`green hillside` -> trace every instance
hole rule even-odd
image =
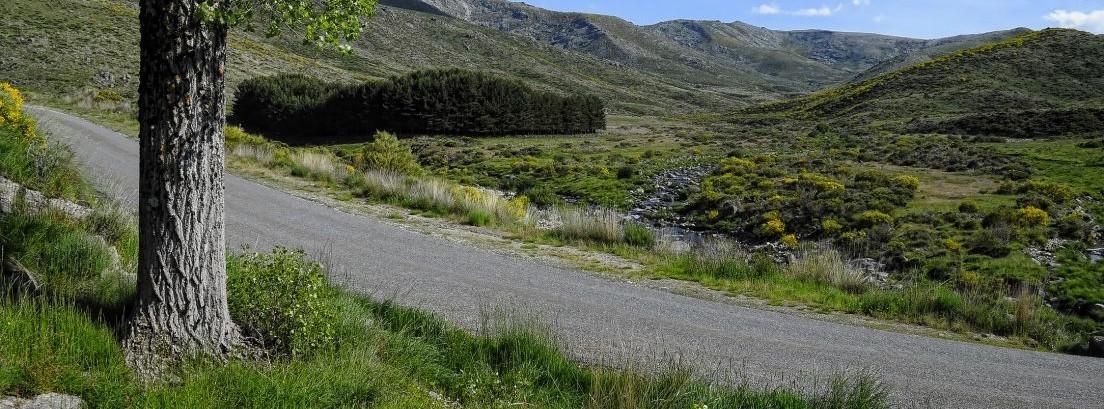
[[[1091,125],[1075,124],[1068,121],[1096,120],[1098,109],[1104,106],[1104,38],[1075,30],[1050,29],[1016,36],[1006,40],[954,53],[867,80],[802,97],[756,107],[737,113],[738,119],[766,114],[819,120],[836,124],[901,131],[988,134],[1007,136],[1055,135],[1092,129]],[[991,126],[1002,118],[1018,117],[1021,123],[1017,129],[1001,129]]]
[[[449,17],[383,6],[373,18],[367,20],[366,36],[354,46],[353,55],[345,56],[303,45],[296,39],[267,39],[239,32],[232,34],[228,84],[232,87],[243,80],[260,75],[293,72],[334,80],[361,80],[386,77],[420,69],[452,67],[490,71],[524,80],[537,88],[566,94],[584,92],[603,97],[615,112],[656,113],[731,106],[734,96],[697,89],[685,82],[622,67],[583,53],[573,52]],[[136,11],[133,2],[118,0],[59,0],[51,3],[34,0],[11,0],[0,3],[0,13],[6,16],[0,25],[0,77],[40,97],[78,99],[87,104],[100,104],[108,100],[133,100],[137,86],[138,38]]]

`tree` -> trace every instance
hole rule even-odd
[[[243,344],[243,339],[229,315],[226,292],[224,211],[224,176],[225,74],[228,30],[233,27],[256,32],[261,25],[265,34],[273,37],[286,27],[304,31],[306,40],[322,45],[338,46],[361,35],[360,17],[370,15],[377,0],[141,0],[139,7],[141,61],[139,91],[140,152],[139,221],[140,238],[137,306],[130,322],[126,343],[129,363],[140,372],[155,374],[166,361],[197,357],[230,358]]]

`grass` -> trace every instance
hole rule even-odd
[[[243,362],[215,365],[198,362],[186,367],[179,382],[146,386],[135,381],[127,370],[112,330],[71,304],[60,304],[35,298],[7,299],[0,310],[0,328],[6,336],[0,342],[0,394],[26,396],[50,390],[81,395],[93,407],[179,407],[202,408],[237,407],[276,408],[313,407],[450,407],[450,402],[468,407],[496,407],[520,404],[539,407],[635,408],[640,407],[682,408],[697,405],[725,408],[804,407],[886,408],[886,392],[869,379],[860,378],[834,384],[825,391],[759,390],[746,386],[723,386],[699,381],[689,370],[668,371],[658,377],[638,372],[584,367],[566,358],[546,333],[524,325],[494,326],[494,335],[476,336],[452,327],[424,313],[341,293],[332,300],[341,310],[336,326],[340,348],[313,357],[260,364]]]
[[[1079,319],[1059,314],[1036,297],[1024,293],[1010,300],[987,291],[959,291],[947,284],[928,281],[909,283],[899,288],[878,288],[865,281],[860,272],[852,270],[844,263],[840,253],[832,249],[806,250],[784,268],[780,268],[772,261],[759,254],[746,251],[728,242],[705,242],[693,250],[669,257],[656,273],[661,276],[698,281],[709,287],[768,300],[775,304],[801,305],[825,311],[840,311],[959,332],[981,331],[1008,337],[1013,345],[1059,351],[1073,348],[1083,341],[1087,323]]]

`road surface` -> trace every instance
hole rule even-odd
[[[1104,359],[1007,349],[871,329],[699,299],[511,257],[402,229],[386,222],[343,212],[229,174],[227,178],[227,236],[232,249],[244,243],[262,250],[278,244],[327,254],[331,266],[348,274],[347,286],[356,291],[393,300],[400,304],[431,311],[460,326],[476,330],[487,308],[524,311],[551,325],[576,359],[615,365],[642,365],[676,359],[700,369],[702,375],[738,373],[754,384],[781,386],[824,381],[833,374],[871,371],[890,387],[894,404],[903,407],[964,408],[1104,408]],[[94,183],[121,202],[136,209],[138,166],[137,142],[123,135],[75,117],[42,108],[30,108],[55,138],[70,145]]]

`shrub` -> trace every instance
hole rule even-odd
[[[786,234],[779,240],[782,244],[790,248],[794,248],[798,246],[799,242],[798,237],[794,234]]]
[[[910,191],[914,191],[918,190],[920,185],[920,181],[918,177],[906,175],[902,175],[893,178],[893,182],[898,186],[905,189]]]
[[[617,173],[617,179],[630,179],[636,175],[636,171],[634,167],[630,165],[625,165],[618,168]]]
[[[1049,222],[1049,216],[1047,212],[1033,206],[1028,206],[1018,210],[1017,214],[1018,216],[1018,220],[1022,225],[1030,227],[1046,226]]]
[[[840,232],[843,228],[841,223],[835,219],[830,219],[822,220],[821,226],[824,232],[830,235],[834,235]]]
[[[234,151],[238,146],[247,145],[255,146],[264,145],[268,143],[263,137],[247,133],[242,128],[235,126],[227,126],[224,131],[226,147],[227,151]]]
[[[292,357],[305,356],[334,346],[334,329],[337,307],[333,304],[334,292],[327,284],[320,264],[309,261],[303,252],[277,248],[270,254],[257,253],[229,256],[227,265],[229,304],[232,317],[242,328],[246,334],[257,339],[267,348],[281,355]]]
[[[893,217],[880,211],[874,210],[868,210],[863,212],[858,216],[858,220],[870,226],[889,224],[893,224]]]
[[[23,110],[24,100],[20,91],[7,82],[0,82],[0,126],[9,126],[13,127],[21,134],[25,141],[41,144],[45,140],[36,132],[36,124],[33,118],[28,116],[24,115]]]
[[[762,235],[768,237],[778,237],[784,233],[785,233],[785,223],[778,219],[769,219],[762,225],[760,230]]]
[[[959,212],[969,214],[974,214],[979,213],[980,209],[977,203],[969,201],[966,201],[959,204],[958,208]]]
[[[640,247],[649,248],[654,246],[656,242],[655,236],[651,229],[644,225],[635,222],[625,223],[623,228],[624,232],[624,240],[627,244]]]
[[[366,145],[361,152],[364,168],[406,175],[418,175],[423,172],[415,157],[408,146],[401,143],[394,134],[387,132],[377,132],[372,143]]]

